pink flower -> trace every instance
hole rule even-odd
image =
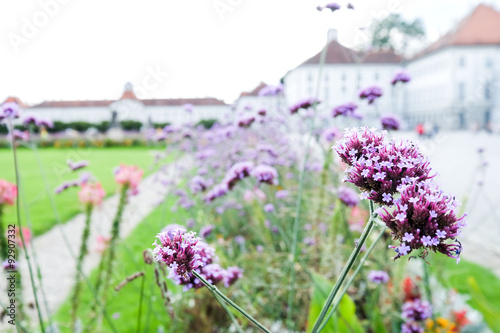
[[[103,253],[106,249],[108,246],[110,241],[110,237],[106,237],[102,235],[98,235],[96,239],[95,251],[101,253]]]
[[[15,200],[17,196],[17,186],[14,184],[10,183],[5,180],[0,180],[0,205],[6,204],[9,205],[13,205]]]
[[[22,233],[24,240],[25,243],[23,243],[19,232],[19,228],[16,227],[15,232],[15,237],[17,245],[20,248],[24,248],[26,243],[26,245],[29,245],[30,244],[31,236],[31,231],[28,229],[30,228],[24,227],[22,229]]]
[[[100,183],[82,183],[80,192],[78,194],[80,202],[84,204],[90,204],[94,206],[101,205],[102,201],[106,194]]]
[[[136,190],[140,182],[143,175],[144,171],[140,169],[136,166],[129,166],[121,164],[115,172],[115,181],[120,184],[127,185],[134,191]]]

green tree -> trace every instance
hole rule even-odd
[[[407,22],[398,14],[391,14],[380,21],[375,22],[372,26],[371,31],[371,44],[374,49],[383,50],[393,50],[400,53],[407,51],[409,44],[413,41],[421,41],[425,35],[425,31],[422,23],[418,18],[412,22]]]

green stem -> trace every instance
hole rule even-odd
[[[250,315],[231,300],[221,292],[215,286],[210,283],[203,277],[195,271],[193,269],[192,274],[200,280],[208,289],[219,297],[250,321],[262,331],[264,332],[271,333],[271,331],[266,328],[260,323]]]
[[[116,215],[113,221],[111,232],[111,237],[109,247],[109,253],[107,270],[106,270],[104,278],[103,291],[103,296],[102,303],[105,307],[107,296],[107,290],[111,281],[112,270],[115,254],[116,247],[116,243],[119,238],[119,229],[122,218],[123,213],[127,198],[127,193],[129,186],[125,184],[122,187],[118,206]]]
[[[144,292],[145,280],[145,276],[143,273],[142,277],[140,293],[139,307],[138,311],[137,322],[137,327],[136,332],[140,332],[141,323],[142,309],[143,300]]]
[[[84,258],[88,252],[87,244],[90,233],[90,228],[91,216],[93,208],[92,204],[88,203],[86,207],[86,215],[84,228],[81,241],[80,248],[79,256],[77,260],[76,270],[75,285],[72,300],[72,325],[75,330],[75,326],[78,306],[79,304],[78,300],[81,286],[80,281],[80,275],[82,271],[82,267]]]
[[[288,299],[287,318],[287,323],[290,330],[292,328],[293,304],[295,293],[296,275],[295,268],[295,264],[297,261],[297,253],[298,237],[301,205],[304,179],[307,163],[309,156],[309,149],[314,127],[314,121],[316,114],[317,103],[313,103],[314,114],[310,121],[310,126],[306,146],[304,160],[299,179],[299,185],[295,216],[293,230],[292,246],[291,253],[293,257],[292,261],[290,290]],[[327,49],[330,41],[327,38],[327,42],[321,53],[320,58],[318,74],[318,78],[315,96],[318,100],[323,68],[326,58]]]
[[[430,275],[429,271],[430,269],[428,264],[423,259],[424,271],[424,279],[426,294],[429,303],[432,307],[432,294],[430,284]],[[432,313],[431,317],[434,323],[436,322],[434,314],[434,311],[432,311]]]
[[[224,301],[211,290],[210,290],[212,294],[217,300],[225,310],[228,314],[236,328],[236,330],[240,333],[244,333],[241,327],[232,313],[229,309]]]
[[[1,261],[3,261],[7,258],[8,252],[7,236],[6,233],[2,220],[3,210],[3,206],[4,205],[0,204],[0,257]]]
[[[372,251],[377,243],[382,238],[385,233],[385,229],[380,232],[380,233],[376,239],[371,245],[369,249],[368,249],[350,278],[347,282],[337,298],[336,302],[333,304],[332,309],[318,330],[319,333],[326,325],[335,312],[341,300],[351,285]]]
[[[23,251],[26,259],[30,275],[30,280],[32,287],[34,295],[35,303],[40,326],[42,332],[45,332],[43,321],[39,305],[36,286],[34,282],[34,275],[32,270],[31,263],[28,251]],[[11,135],[11,140],[14,162],[15,171],[16,183],[17,188],[19,189],[20,180],[18,163],[15,143],[15,139],[13,133],[13,128],[12,119],[9,119],[9,128]],[[16,214],[20,232],[19,233],[22,243],[27,246],[23,235],[22,224],[20,214],[20,194],[17,190],[16,205]]]
[[[320,314],[315,323],[311,332],[316,333],[324,319],[342,284],[346,278],[349,271],[353,265],[360,252],[362,247],[368,236],[374,224],[373,203],[374,202],[370,201],[370,217],[368,222],[354,250],[351,254],[338,279],[327,299],[322,309]]]

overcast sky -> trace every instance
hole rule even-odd
[[[459,0],[353,0],[354,12],[345,9],[332,13],[328,11],[318,12],[315,7],[330,1],[294,0],[136,0],[39,0],[0,1],[0,101],[9,96],[16,96],[31,104],[47,100],[117,99],[121,96],[125,82],[131,81],[140,98],[200,97],[213,96],[231,103],[242,91],[251,90],[261,81],[275,85],[285,73],[318,52],[325,44],[328,28],[337,28],[340,42],[347,46],[354,45],[364,38],[359,28],[367,27],[371,21],[393,12],[399,12],[409,19],[421,17],[431,41],[444,33],[477,5],[479,1]],[[500,0],[484,1],[500,9]],[[342,6],[348,1],[338,1]]]

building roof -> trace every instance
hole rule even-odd
[[[332,40],[327,47],[325,62],[327,64],[367,63],[375,63],[379,64],[388,63],[398,63],[404,59],[392,51],[379,51],[357,52],[343,46],[336,40]],[[314,64],[320,64],[321,51],[301,64],[301,65]]]
[[[210,98],[189,98],[167,99],[148,99],[140,100],[136,98],[134,99],[147,106],[180,106],[189,103],[195,106],[203,106],[226,105],[223,101],[218,99],[208,97]],[[35,108],[64,108],[87,107],[107,107],[116,101],[109,100],[98,100],[96,101],[46,101],[32,107]],[[125,99],[123,97],[119,100]]]
[[[260,82],[260,84],[252,90],[247,92],[242,92],[240,95],[240,97],[257,96],[261,89],[262,89],[267,86],[267,84],[263,82]]]
[[[472,13],[460,21],[454,29],[450,31],[417,55],[417,57],[433,52],[446,47],[453,46],[480,45],[500,45],[500,13],[493,8],[483,4],[481,4],[476,7]]]
[[[16,103],[22,108],[26,108],[28,107],[22,100],[17,97],[13,96],[8,96],[5,101],[2,103],[0,104],[9,103]]]

